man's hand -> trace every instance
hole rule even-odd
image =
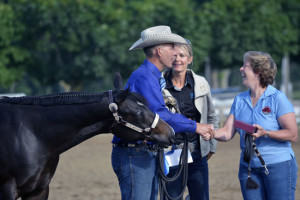
[[[213,132],[214,128],[212,124],[203,124],[197,123],[197,126],[196,133],[201,135],[202,136],[204,140],[210,140],[213,136]]]

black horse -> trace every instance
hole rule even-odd
[[[140,96],[127,90],[121,90],[122,84],[121,76],[115,76],[114,83],[116,90],[98,94],[84,93],[65,93],[41,96],[9,98],[0,98],[0,200],[15,200],[21,197],[24,200],[44,200],[48,199],[49,189],[49,184],[55,172],[59,159],[60,154],[87,139],[102,133],[109,133],[112,129],[113,133],[129,141],[136,140],[147,140],[156,142],[162,145],[170,145],[172,141],[171,137],[174,133],[173,129],[157,116],[149,110],[144,99]]]

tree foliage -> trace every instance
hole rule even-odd
[[[16,19],[14,11],[12,10],[10,6],[0,3],[0,28],[0,44],[0,85],[6,88],[12,85],[15,81],[19,80],[22,75],[24,71],[24,67],[22,61],[28,56],[28,52],[18,46],[18,43],[20,39],[23,28],[22,24],[18,23],[18,20]]]
[[[268,0],[264,1],[260,0],[254,0],[250,1],[244,0],[215,0],[204,4],[202,9],[204,18],[208,19],[212,29],[212,46],[210,47],[209,54],[212,58],[212,66],[219,68],[229,68],[236,65],[241,65],[241,58],[245,51],[254,50],[259,50],[269,52],[278,62],[284,54],[297,54],[299,51],[299,23],[299,15],[295,13],[299,10],[299,1],[279,0]]]
[[[299,54],[299,0],[255,0],[251,1],[241,0],[206,0],[202,1],[182,0],[167,1],[163,0],[100,0],[11,0],[0,4],[0,26],[5,28],[0,28],[0,80],[1,86],[20,85],[24,84],[36,89],[27,93],[41,93],[50,92],[42,89],[62,82],[70,86],[72,90],[85,90],[92,85],[98,89],[111,86],[111,78],[115,70],[119,69],[125,80],[140,65],[144,58],[143,51],[128,52],[129,47],[140,38],[140,32],[148,27],[162,24],[170,26],[174,32],[187,38],[192,42],[194,53],[194,71],[203,72],[205,58],[210,57],[213,68],[230,68],[241,65],[243,52],[250,50],[257,50],[268,51],[278,62],[282,55],[287,54],[295,55]]]

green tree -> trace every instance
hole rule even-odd
[[[129,36],[128,40],[130,40],[132,45],[140,36],[140,32],[146,28],[158,25],[169,25],[174,33],[178,34],[188,39],[192,42],[194,54],[194,70],[198,71],[202,70],[204,60],[207,55],[207,52],[211,42],[210,31],[210,27],[206,20],[201,18],[200,12],[196,5],[195,1],[185,0],[184,1],[180,0],[167,1],[163,0],[146,0],[142,1],[136,0],[130,0],[126,5],[128,10],[130,10],[132,15],[129,23],[131,24]],[[135,54],[140,59],[139,63],[135,58],[132,63],[134,67],[131,71],[139,66],[144,58],[141,51],[134,52],[129,52],[128,55]]]
[[[21,79],[24,71],[24,67],[21,62],[29,55],[24,49],[20,48],[17,44],[20,40],[22,31],[24,30],[22,24],[20,24],[15,16],[14,12],[11,8],[10,5],[4,4],[0,2],[0,28],[1,26],[0,33],[0,85],[6,88],[12,85],[16,81]]]
[[[204,47],[208,37],[204,37],[204,34],[198,35],[201,29],[208,29],[204,26],[197,26],[199,18],[192,13],[197,13],[194,9],[193,2],[177,0],[173,1],[151,0],[141,1],[109,0],[105,1],[83,0],[79,1],[67,0],[51,0],[47,1],[37,0],[15,0],[10,2],[19,18],[26,28],[26,31],[23,36],[23,47],[30,52],[30,59],[26,65],[26,71],[31,80],[35,80],[45,86],[57,83],[62,81],[72,87],[72,90],[82,90],[84,84],[92,81],[92,80],[100,82],[111,81],[112,74],[116,69],[120,69],[125,79],[139,66],[144,58],[142,51],[132,52],[128,51],[129,47],[140,37],[140,31],[148,27],[163,24],[170,25],[173,31],[190,39],[194,45],[195,55],[200,55],[199,58],[203,58],[206,52]],[[194,66],[198,66],[196,58]],[[202,44],[201,49],[197,46]]]
[[[279,0],[269,0],[265,1],[261,0],[254,0],[250,1],[242,0],[229,0],[225,1],[221,0],[211,0],[213,1],[206,2],[201,9],[203,18],[207,19],[211,26],[212,34],[212,42],[209,54],[212,59],[212,66],[219,68],[231,68],[242,64],[242,56],[246,50],[260,50],[269,52],[274,57],[278,63],[283,55],[286,53],[291,54],[297,54],[299,51],[299,26],[297,10],[299,11],[299,1]]]
[[[63,81],[71,85],[74,90],[80,90],[85,79],[98,78],[104,76],[105,68],[107,64],[103,51],[104,47],[108,45],[109,40],[108,35],[108,28],[103,24],[99,23],[100,17],[94,14],[100,10],[99,3],[93,1],[87,0],[80,1],[64,0],[59,1],[55,0],[44,1],[40,0],[22,0],[18,1],[14,1],[14,7],[19,16],[26,28],[26,32],[23,36],[23,45],[30,53],[31,60],[27,64],[27,72],[32,78],[36,78],[42,85],[51,85]]]
[[[192,41],[194,53],[194,70],[199,73],[204,71],[204,60],[209,56],[213,69],[232,68],[242,65],[242,56],[245,51],[252,50],[268,51],[279,63],[282,56],[286,54],[295,55],[299,54],[299,5],[298,0],[255,0],[251,1],[241,0],[204,0],[200,1],[184,0],[167,1],[163,0],[104,0],[100,1],[90,0],[11,0],[1,4],[0,20],[1,26],[6,28],[0,30],[0,66],[1,86],[8,86],[22,78],[21,83],[27,83],[32,88],[37,88],[31,93],[48,93],[53,91],[44,89],[59,83],[70,87],[73,91],[85,90],[92,85],[99,90],[111,88],[111,78],[115,70],[119,69],[125,80],[140,65],[144,58],[143,51],[128,52],[129,47],[140,37],[140,32],[149,26],[164,25],[169,25],[173,31]]]

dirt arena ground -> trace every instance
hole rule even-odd
[[[120,200],[120,193],[117,179],[111,167],[110,159],[111,153],[111,144],[112,134],[104,134],[92,138],[80,144],[68,151],[62,154],[60,160],[57,170],[50,184],[50,191],[49,200]],[[225,143],[219,143],[217,154],[213,156],[209,162],[210,176],[210,200],[242,200],[239,184],[237,176],[238,172],[239,156],[239,137],[237,134],[232,141]],[[298,166],[300,166],[300,142],[293,144],[292,145],[296,155],[298,158]],[[300,182],[298,177],[296,193],[296,200],[300,200]]]

